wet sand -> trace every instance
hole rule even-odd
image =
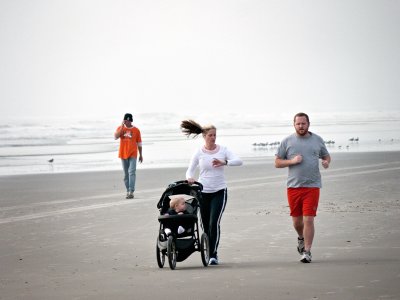
[[[195,252],[186,260],[177,264],[176,270],[170,270],[167,261],[163,270],[157,267],[155,245],[158,228],[156,204],[169,182],[183,179],[185,169],[137,169],[137,191],[133,200],[125,200],[122,172],[106,172],[9,176],[0,177],[0,299],[158,299],[162,297],[182,299],[400,299],[400,152],[371,153],[338,153],[332,155],[333,161],[330,169],[322,170],[323,186],[316,224],[316,235],[312,251],[314,261],[310,264],[300,263],[296,247],[296,236],[289,217],[285,191],[286,169],[274,169],[272,158],[246,160],[243,167],[229,167],[226,171],[229,192],[228,203],[221,225],[222,234],[219,251],[221,264],[217,266],[203,267],[199,251]]]

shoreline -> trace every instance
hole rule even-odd
[[[108,169],[94,170],[88,169],[84,170],[64,171],[53,171],[31,172],[22,173],[14,174],[0,174],[0,178],[12,176],[21,176],[44,175],[71,174],[93,173],[112,172],[121,172],[122,170],[119,165],[119,160],[115,169]],[[179,163],[175,166],[173,163],[169,164],[161,165],[163,164],[150,165],[145,162],[142,164],[137,163],[137,172],[140,172],[144,170],[158,170],[175,169],[186,168],[189,161],[189,160]],[[346,150],[338,151],[331,152],[331,149],[327,148],[330,152],[331,156],[336,156],[340,157],[345,155],[366,154],[377,155],[387,153],[393,153],[400,152],[400,150],[364,151],[350,151]],[[261,162],[265,160],[269,161],[274,159],[274,154],[269,155],[261,156],[254,156],[242,157],[242,159],[246,165],[249,164],[255,164]]]

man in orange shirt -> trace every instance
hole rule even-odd
[[[136,164],[138,159],[141,164],[143,162],[142,149],[142,143],[140,130],[136,127],[132,125],[132,114],[126,113],[123,120],[122,124],[118,127],[114,135],[115,139],[120,139],[119,158],[121,158],[124,174],[124,181],[127,191],[126,199],[133,199],[134,197],[135,186],[136,176]],[[139,152],[139,158],[137,157]]]

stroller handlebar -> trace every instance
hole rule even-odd
[[[181,181],[177,181],[170,185],[173,185],[186,184],[191,186],[195,185],[193,186],[197,186],[201,189],[199,190],[203,190],[203,186],[200,182],[196,181],[194,183],[190,184],[189,183],[187,180],[179,180]]]

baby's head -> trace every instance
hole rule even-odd
[[[175,210],[177,212],[182,212],[186,210],[186,204],[185,199],[183,196],[175,195],[177,196],[173,197],[172,198],[170,201],[170,208]]]

